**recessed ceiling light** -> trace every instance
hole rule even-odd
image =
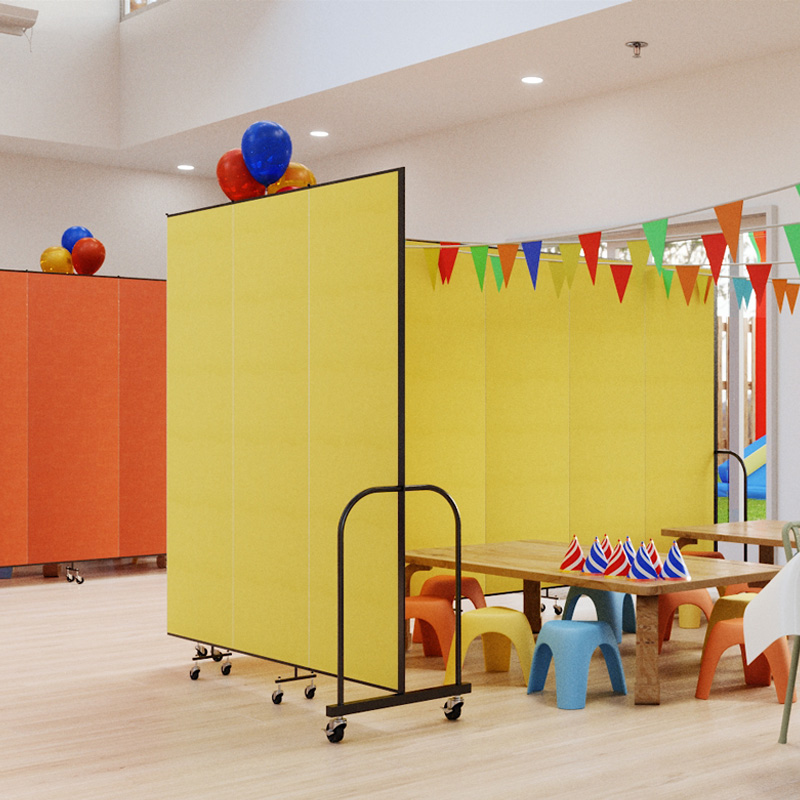
[[[523,83],[530,84],[539,84],[543,82],[543,78],[536,76],[528,76],[521,79]]]
[[[177,169],[183,171],[191,171],[195,169],[196,168],[192,165],[186,164],[181,164],[177,166]]]
[[[323,138],[328,136],[330,134],[326,131],[319,130],[315,130],[310,132],[310,136],[316,137]]]

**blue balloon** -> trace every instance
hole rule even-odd
[[[242,137],[241,151],[246,167],[255,180],[266,186],[276,182],[282,177],[288,166],[291,159],[292,149],[291,139],[287,131],[277,123],[266,121],[260,121],[249,126]]]
[[[92,234],[87,228],[80,226],[72,226],[63,233],[61,241],[62,247],[66,249],[71,253],[76,242],[83,238],[93,238]]]

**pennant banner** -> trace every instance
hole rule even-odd
[[[550,270],[557,298],[559,297],[566,277],[566,271],[563,262],[550,262]]]
[[[488,246],[484,245],[477,245],[470,248],[473,262],[481,290],[483,291],[486,266],[488,255]]]
[[[633,268],[633,264],[611,264],[610,266],[620,302],[621,304],[623,299],[629,280]]]
[[[800,223],[793,224],[788,224],[784,226],[784,231],[788,240],[798,272],[800,272]]]
[[[559,245],[565,272],[565,277],[569,288],[571,288],[577,270],[581,248],[581,243],[564,243]]]
[[[757,264],[747,264],[746,267],[749,275],[751,284],[755,292],[757,305],[760,305],[764,297],[766,285],[768,280],[772,265],[768,263],[759,263]]]
[[[743,306],[746,308],[749,303],[750,298],[752,294],[752,286],[749,280],[743,277],[734,277],[732,280],[737,300],[737,306]]]
[[[529,242],[523,242],[521,246],[523,250],[534,290],[536,289],[542,242],[540,241],[533,241]]]
[[[676,267],[686,301],[687,305],[689,305],[696,282],[700,267],[697,265],[682,265]]]
[[[704,297],[704,304],[707,302],[710,291],[711,286],[713,281],[712,276],[706,276],[706,285]]]
[[[798,290],[800,289],[800,284],[787,284],[785,293],[788,301],[791,313],[793,314],[798,294]]]
[[[643,269],[647,266],[648,258],[650,254],[650,246],[647,240],[637,240],[633,241],[628,241],[627,244],[630,254],[632,266],[637,269]]]
[[[782,308],[788,282],[788,279],[773,279],[772,283],[779,311],[782,311]]]
[[[722,263],[727,245],[724,235],[720,233],[702,235],[702,239],[706,252],[707,259],[710,265],[714,282],[717,285],[720,274]]]
[[[497,245],[505,285],[507,286],[514,266],[519,247],[518,243],[512,244],[503,244]]]
[[[759,259],[762,263],[766,261],[766,230],[751,232],[750,234],[753,244],[759,255]]]
[[[672,281],[674,277],[675,273],[673,270],[663,270],[662,268],[661,275],[666,293],[668,299],[670,295]]]
[[[740,232],[743,201],[742,200],[715,207],[715,212],[724,236],[730,251],[732,260],[735,262],[738,255],[738,244]]]
[[[439,251],[431,247],[425,247],[423,251],[427,267],[433,288],[436,290],[438,269]]]
[[[489,256],[497,287],[498,291],[501,290],[504,282],[503,270],[499,255],[491,254]]]
[[[643,223],[644,232],[651,252],[659,274],[661,274],[663,267],[663,256],[665,248],[668,223],[668,217],[664,219]]]
[[[459,243],[451,242],[442,242],[438,258],[438,268],[441,278],[442,284],[449,283],[451,277],[458,251]]]
[[[579,235],[579,240],[582,247],[584,255],[593,285],[596,283],[596,275],[598,260],[599,249],[601,242],[602,232],[597,232]]]

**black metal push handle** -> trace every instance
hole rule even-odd
[[[448,503],[453,513],[455,522],[455,563],[456,597],[461,598],[461,517],[454,499],[442,488],[431,484],[399,486],[381,486],[371,487],[360,492],[351,499],[345,507],[340,517],[338,527],[337,558],[338,563],[337,620],[338,631],[337,644],[337,692],[339,705],[344,705],[344,535],[346,522],[351,511],[358,502],[369,495],[381,493],[402,493],[412,491],[430,491],[441,495]],[[461,623],[460,614],[456,614],[455,639],[456,675],[455,680],[456,684],[461,684]],[[398,620],[398,650],[400,646],[401,631],[405,622],[403,609],[399,609]],[[404,677],[401,676],[401,691],[404,691]],[[403,581],[402,595],[406,594]]]

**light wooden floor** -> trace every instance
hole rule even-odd
[[[334,746],[324,737],[325,704],[335,701],[335,680],[321,676],[315,700],[304,699],[301,682],[286,684],[284,702],[277,707],[270,700],[275,678],[288,668],[244,656],[234,656],[232,674],[224,678],[212,662],[205,662],[198,682],[187,677],[193,644],[165,635],[166,573],[147,560],[135,565],[85,567],[83,586],[41,577],[35,571],[0,583],[4,651],[0,664],[3,691],[0,798],[26,800],[73,796],[86,800],[193,800],[223,796],[238,800],[270,798],[559,798],[794,798],[800,797],[800,707],[789,731],[789,745],[777,745],[781,711],[772,688],[744,688],[738,652],[730,650],[719,667],[709,702],[693,698],[703,630],[677,630],[661,656],[663,705],[637,708],[631,698],[612,695],[601,659],[593,661],[588,706],[579,712],[557,710],[552,673],[544,694],[527,696],[518,662],[510,673],[484,674],[479,644],[469,649],[464,679],[474,682],[460,721],[447,722],[436,701],[350,716],[344,741]],[[408,682],[421,686],[436,684],[443,675],[414,654]],[[627,675],[632,681],[634,636],[626,635],[622,648]]]

